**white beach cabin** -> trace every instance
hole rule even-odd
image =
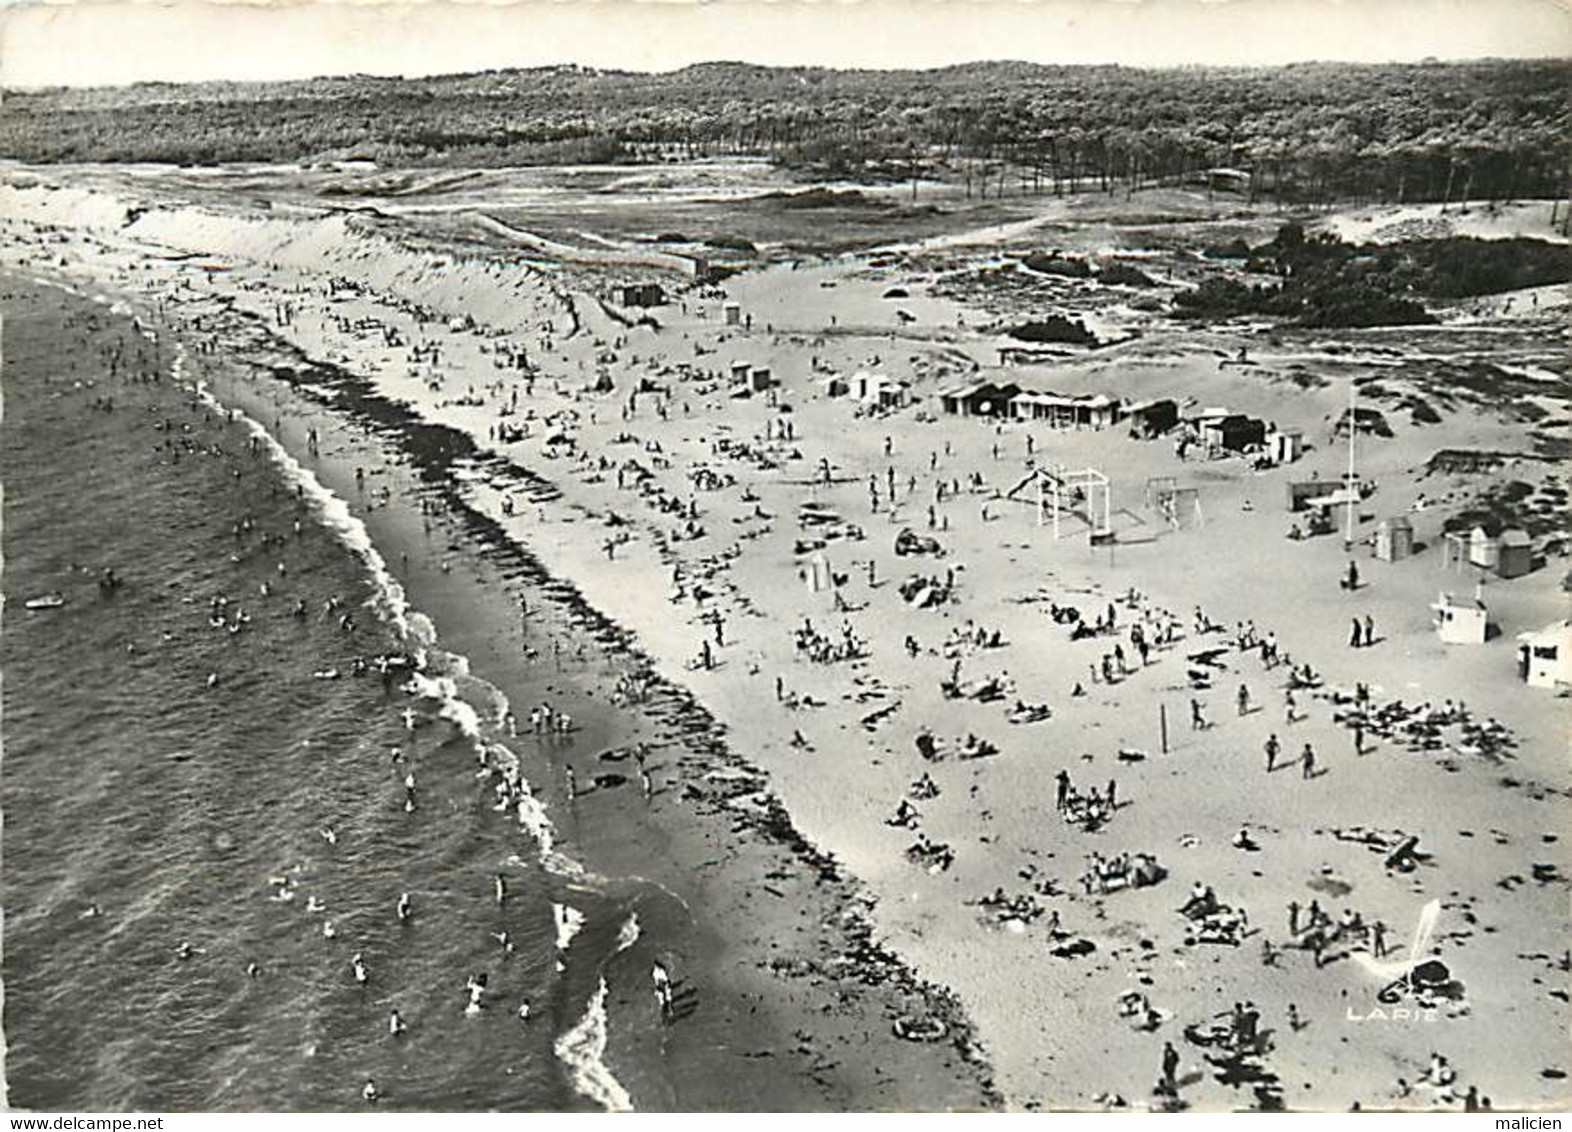
[[[1479,599],[1459,600],[1448,593],[1443,593],[1437,602],[1430,606],[1435,613],[1433,624],[1441,641],[1446,644],[1483,644],[1489,639],[1490,622],[1487,607]]]
[[[1572,620],[1563,620],[1536,632],[1527,632],[1519,635],[1519,676],[1530,686],[1553,689],[1565,685],[1572,685]]]

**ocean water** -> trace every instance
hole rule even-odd
[[[20,1108],[308,1110],[363,1108],[362,1085],[374,1079],[382,1107],[436,1110],[625,1108],[632,1100],[600,1058],[605,1049],[605,963],[637,940],[637,919],[553,848],[550,821],[534,802],[501,811],[479,759],[512,760],[496,721],[508,704],[441,647],[347,507],[246,417],[233,418],[186,386],[181,347],[85,299],[16,300],[4,299],[4,416],[0,436],[4,498],[3,873],[8,1101]],[[382,679],[376,657],[418,655],[421,674]],[[468,1012],[467,979],[486,975],[484,1008]],[[58,592],[64,606],[27,610],[26,600]],[[111,567],[124,584],[107,592],[97,581]],[[402,1036],[388,1032],[393,1009],[408,1025]],[[414,915],[395,914],[405,892]]]

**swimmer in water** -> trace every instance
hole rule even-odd
[[[652,963],[651,974],[655,995],[662,1015],[666,1016],[670,1012],[672,1004],[672,986],[669,972],[659,961]]]
[[[373,1104],[377,1102],[381,1095],[373,1079],[368,1078],[363,1087],[361,1094],[366,1103]]]
[[[249,963],[246,969],[247,976],[251,978],[258,978],[261,972],[261,967],[254,961]]]
[[[208,675],[206,679],[206,687],[210,689],[214,687],[218,680],[217,672],[213,672]]]
[[[98,917],[102,915],[102,911],[100,907],[97,903],[92,903],[81,913],[79,918],[85,919]]]
[[[326,842],[331,846],[336,846],[337,840],[337,836],[335,830],[330,826],[325,826],[321,831],[321,835]]]
[[[322,931],[324,938],[329,939],[336,938],[337,933],[333,921],[327,920],[323,922]]]
[[[471,975],[466,984],[469,995],[469,1002],[466,1008],[466,1014],[471,1015],[479,1013],[482,1008],[482,1001],[486,984],[486,975],[482,973],[478,975]]]
[[[521,1021],[528,1021],[530,1014],[531,1007],[529,1002],[525,999],[518,1008],[517,1015]]]
[[[407,1025],[403,1020],[398,1010],[395,1008],[390,1011],[388,1023],[388,1028],[389,1034],[396,1037],[404,1034],[407,1029]]]
[[[325,910],[325,906],[315,894],[308,897],[306,908],[307,912],[320,912]]]
[[[363,962],[362,953],[358,952],[351,959],[352,970],[355,980],[358,984],[365,985],[368,981],[368,972]]]
[[[494,891],[496,903],[500,905],[504,903],[506,895],[506,889],[505,880],[501,873],[494,876]]]
[[[206,953],[203,949],[193,947],[188,941],[181,941],[176,947],[175,952],[178,958],[183,961],[188,960],[194,955],[201,955]]]
[[[412,905],[410,896],[408,892],[403,892],[400,897],[397,906],[397,918],[401,921],[407,921],[412,915]]]
[[[507,931],[491,933],[492,937],[497,940],[499,944],[507,954],[514,952],[514,946],[510,939]]]
[[[413,731],[415,727],[415,714],[412,708],[405,708],[402,714],[403,721],[408,731]]]

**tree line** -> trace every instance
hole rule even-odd
[[[900,178],[951,175],[978,196],[1142,187],[1185,181],[1298,203],[1349,199],[1405,202],[1562,196],[1568,191],[1572,61],[1489,60],[1468,63],[1153,69],[990,63],[923,71],[845,71],[710,63],[656,76],[564,66],[409,80],[354,77],[271,84],[140,84],[132,87],[7,92],[0,122],[0,155],[32,162],[310,162],[363,157],[390,165],[454,164],[487,167],[582,160],[635,162],[736,154],[762,155],[811,174]]]

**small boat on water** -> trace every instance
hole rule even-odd
[[[65,597],[60,592],[53,592],[30,599],[25,602],[25,608],[32,610],[40,610],[60,608],[66,604]]]

